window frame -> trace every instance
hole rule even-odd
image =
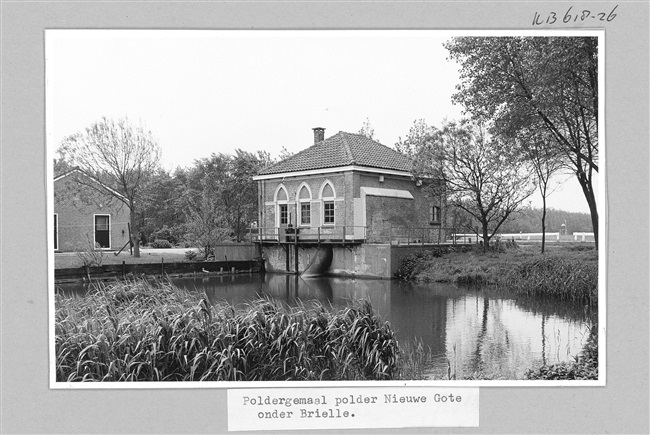
[[[112,232],[111,223],[112,219],[111,214],[102,213],[98,213],[93,215],[93,248],[103,250],[110,250],[112,246]],[[108,231],[108,246],[104,247],[97,247],[97,217],[107,217],[107,229],[101,231]]]
[[[300,226],[306,227],[310,227],[311,225],[311,201],[304,200],[306,201],[300,201]],[[307,218],[305,221],[305,217]]]
[[[429,210],[429,223],[432,225],[440,225],[441,223],[441,209],[439,206],[431,204]]]
[[[335,226],[335,202],[332,198],[328,200],[323,200],[323,226]],[[331,222],[327,222],[328,216],[328,210],[327,210],[329,205],[331,205]]]
[[[284,226],[288,226],[289,222],[288,221],[288,203],[279,203],[278,206],[278,223],[281,228],[284,224]],[[284,209],[284,217],[283,214],[283,207]],[[284,223],[283,221],[284,218]]]
[[[336,197],[336,191],[332,182],[327,178],[322,184],[320,188],[319,195],[320,202],[321,206],[320,216],[321,220],[321,226],[326,227],[332,227],[336,225],[336,218],[335,213],[336,209],[335,205]],[[330,203],[331,205],[331,222],[326,221],[326,209]],[[325,190],[328,185],[331,190],[331,196],[324,196]]]
[[[299,227],[311,227],[311,210],[312,194],[311,189],[306,182],[302,182],[298,187],[296,194],[296,214],[298,215],[296,220]],[[304,191],[307,195],[303,196],[302,195]],[[306,210],[302,210],[305,206]]]

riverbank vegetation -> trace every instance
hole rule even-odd
[[[579,302],[585,304],[596,305],[598,300],[598,254],[596,250],[584,245],[571,245],[540,254],[535,247],[522,247],[514,245],[486,253],[470,248],[447,251],[440,249],[419,252],[406,257],[401,264],[397,274],[398,278],[422,282],[447,282],[459,284],[493,285],[515,293],[531,296],[546,296]]]
[[[318,305],[289,308],[276,301],[261,300],[239,307],[228,305],[212,305],[198,293],[185,292],[166,282],[131,281],[100,285],[86,296],[78,298],[55,297],[56,381],[235,381],[286,380],[376,380],[418,377],[417,352],[402,354],[394,334],[389,325],[380,321],[368,302],[361,302],[339,311],[331,312]]]
[[[590,328],[590,333],[581,353],[574,357],[574,361],[542,366],[542,367],[528,371],[525,376],[529,380],[598,380],[598,326],[593,324]]]

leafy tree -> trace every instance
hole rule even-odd
[[[188,241],[197,244],[208,252],[211,245],[228,241],[240,242],[244,239],[252,222],[257,219],[257,183],[251,179],[262,168],[271,162],[269,154],[261,151],[254,153],[236,150],[234,156],[226,154],[213,154],[208,158],[196,160],[194,166],[187,171],[183,181],[183,208],[185,212]]]
[[[277,161],[282,161],[292,156],[295,153],[290,152],[285,146],[282,146],[282,148],[277,159]]]
[[[435,134],[435,128],[426,124],[425,119],[419,119],[415,120],[409,131],[408,135],[403,140],[400,136],[397,143],[395,143],[395,149],[399,152],[414,159],[419,149]]]
[[[436,193],[446,195],[448,204],[464,211],[478,221],[482,231],[484,250],[488,249],[489,241],[503,223],[533,192],[534,186],[530,178],[526,161],[515,155],[508,153],[506,148],[489,136],[484,128],[467,120],[457,122],[447,122],[420,150],[416,158],[416,170],[420,176],[444,179],[444,192]]]
[[[453,39],[444,44],[450,53],[450,57],[461,65],[460,75],[461,81],[452,100],[463,105],[467,112],[480,119],[494,121],[494,133],[515,139],[521,131],[545,130],[556,140],[548,141],[545,145],[556,147],[579,181],[591,212],[592,227],[598,244],[598,216],[593,181],[594,173],[598,173],[598,76],[597,37],[462,37]]]
[[[65,157],[68,162],[101,182],[97,183],[86,177],[77,177],[79,183],[124,203],[130,209],[131,240],[134,247],[134,256],[139,258],[139,219],[137,218],[146,177],[155,171],[158,166],[160,157],[160,148],[152,133],[140,125],[133,125],[126,117],[116,121],[102,117],[100,121],[94,123],[83,132],[79,132],[64,139],[59,149],[59,154]]]
[[[143,186],[140,211],[138,215],[140,222],[140,234],[144,243],[152,241],[165,230],[167,236],[163,238],[174,244],[178,243],[182,238],[182,227],[185,221],[185,216],[183,212],[181,199],[183,192],[179,175],[184,169],[178,168],[174,176],[169,172],[163,169],[158,169],[147,177]]]

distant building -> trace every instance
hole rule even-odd
[[[314,128],[314,144],[300,152],[264,169],[253,179],[259,182],[259,230],[262,239],[282,238],[289,228],[298,228],[301,240],[317,237],[383,243],[399,232],[405,235],[412,228],[409,238],[431,237],[432,231],[440,233],[444,212],[442,199],[429,193],[425,186],[433,180],[416,180],[412,173],[414,161],[394,150],[362,135],[340,132],[326,139],[324,128]]]
[[[84,183],[97,183],[105,189],[111,190],[78,168],[54,177],[54,249],[61,252],[78,251],[84,251],[90,248],[110,250],[120,250],[129,240],[128,224],[130,215],[128,207],[116,198],[93,189]]]

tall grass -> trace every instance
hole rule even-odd
[[[388,324],[379,321],[368,302],[361,302],[335,313],[330,313],[321,306],[289,308],[277,302],[259,300],[238,308],[228,305],[212,305],[200,294],[183,291],[166,282],[130,281],[100,285],[81,298],[66,298],[57,294],[55,319],[56,381],[226,381],[390,379],[403,376],[406,372],[398,368],[402,356],[393,332]]]
[[[541,256],[519,264],[503,276],[500,282],[517,292],[532,296],[550,296],[565,300],[570,300],[586,304],[596,305],[598,300],[598,267],[597,262],[582,261],[577,259],[548,256]]]
[[[598,380],[598,327],[596,323],[589,327],[589,336],[580,354],[574,357],[574,361],[542,366],[538,368],[527,371],[525,378],[531,380]]]

